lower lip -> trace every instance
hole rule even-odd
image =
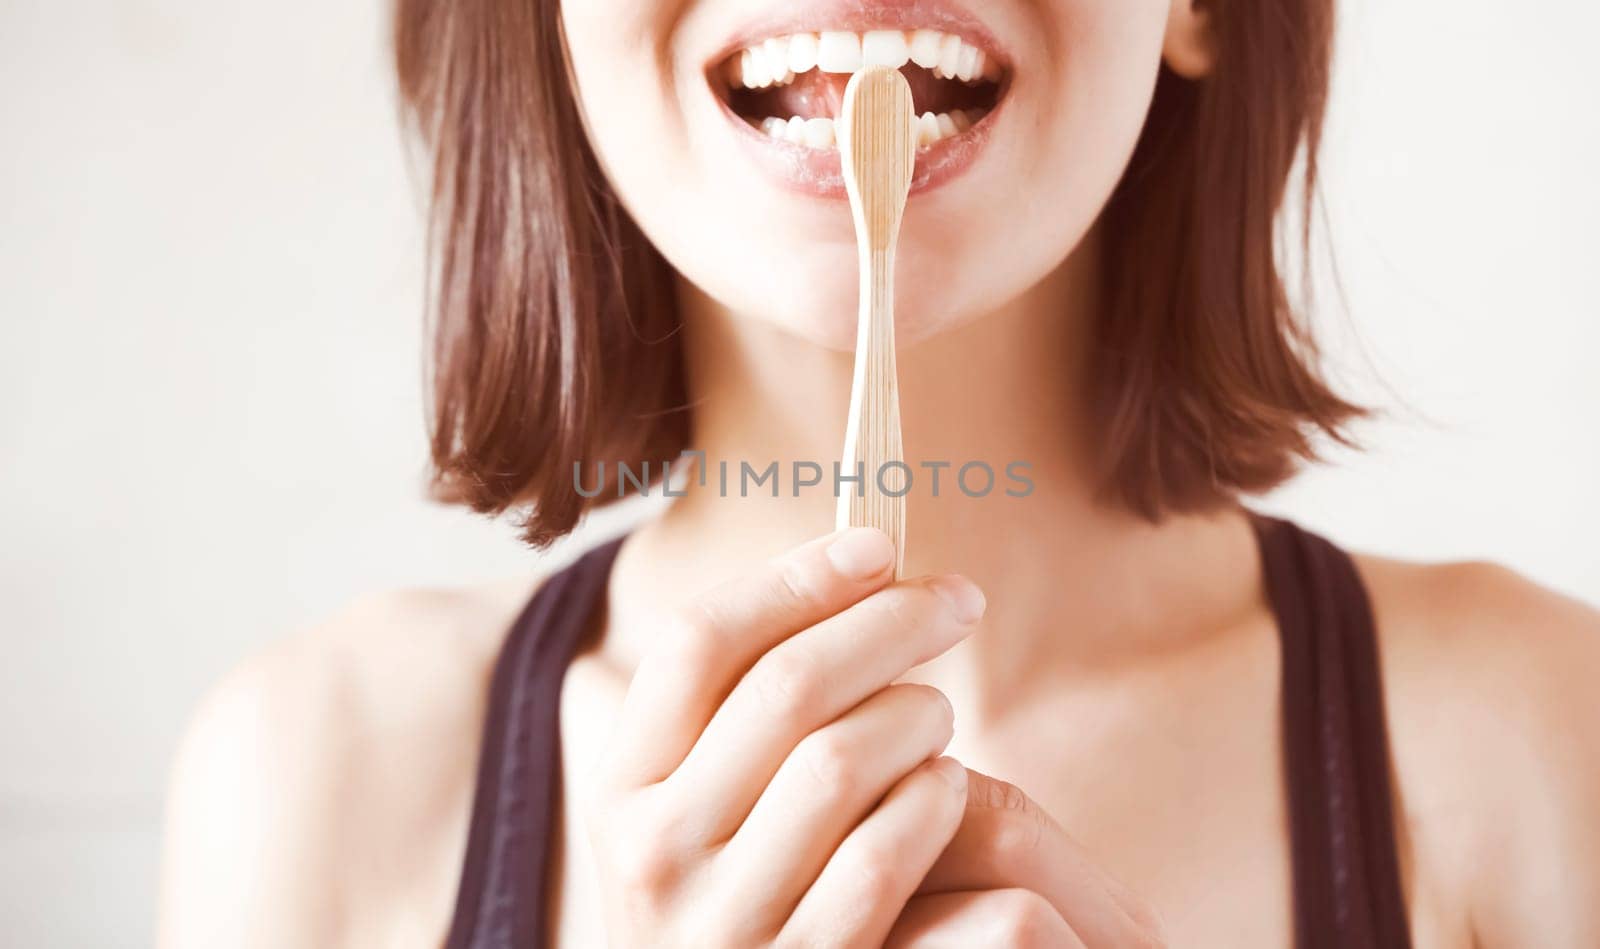
[[[821,198],[848,200],[842,173],[841,157],[837,150],[813,148],[777,139],[754,127],[712,92],[724,114],[734,128],[741,144],[763,170],[788,189]],[[991,110],[965,132],[941,140],[916,152],[910,194],[917,195],[931,190],[957,177],[973,164],[990,137],[994,121],[1006,100],[1002,94]]]

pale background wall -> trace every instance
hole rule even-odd
[[[0,662],[0,942],[34,947],[143,945],[149,941],[164,769],[187,711],[208,683],[244,653],[370,589],[468,580],[530,567],[507,529],[422,503],[418,205],[397,145],[380,3],[5,0],[0,14]],[[1600,128],[1589,55],[1600,13],[1590,4],[1350,0],[1329,147],[1328,203],[1353,316],[1334,348],[1368,394],[1400,409],[1399,417],[1366,431],[1374,451],[1305,477],[1271,504],[1358,547],[1425,558],[1496,557],[1563,589],[1600,602],[1600,443],[1599,309],[1593,280],[1600,253]],[[1370,384],[1374,370],[1405,403]]]

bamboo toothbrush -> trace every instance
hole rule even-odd
[[[910,471],[904,466],[895,360],[893,275],[895,250],[912,175],[916,138],[911,89],[898,69],[870,66],[854,74],[846,86],[836,128],[844,179],[854,219],[860,274],[860,297],[853,381],[841,472],[852,477],[861,463],[863,478],[857,490],[840,491],[836,527],[871,526],[883,530],[896,545],[895,578],[901,577],[904,564],[906,507],[902,489],[909,487]],[[884,492],[883,487],[902,492],[899,497]]]

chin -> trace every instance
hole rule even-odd
[[[847,263],[819,270],[789,272],[785,278],[756,285],[741,280],[736,284],[722,283],[732,271],[726,268],[713,274],[713,282],[721,285],[701,287],[733,319],[748,326],[763,326],[825,349],[852,353],[858,340],[859,278],[853,252]],[[895,311],[896,345],[902,349],[967,323],[984,308],[967,302],[974,298],[1007,296],[971,273],[958,285],[951,282],[955,276],[947,266],[924,266],[925,261],[904,256],[897,264]]]

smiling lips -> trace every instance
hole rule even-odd
[[[879,65],[902,69],[912,89],[914,108],[918,114],[918,147],[924,149],[944,140],[964,135],[984,118],[998,101],[1004,70],[994,56],[962,36],[931,29],[905,31],[880,29],[861,32],[838,31],[802,32],[770,37],[742,48],[722,62],[718,71],[725,84],[725,100],[733,113],[774,140],[815,150],[831,150],[835,143],[833,121],[850,75],[865,66]]]

